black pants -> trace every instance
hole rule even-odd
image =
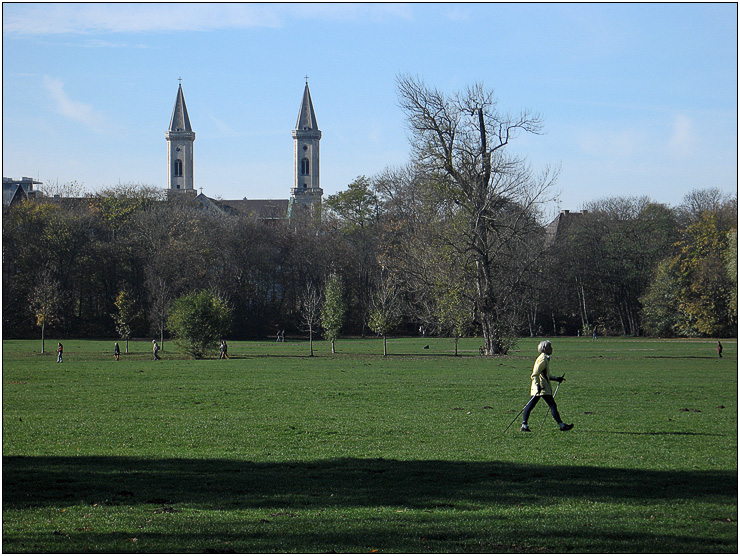
[[[562,423],[557,407],[556,403],[552,395],[544,395],[540,396],[533,396],[526,406],[523,415],[523,425],[528,423],[530,413],[537,404],[540,398],[544,399],[548,405],[551,411],[553,417],[558,424]]]

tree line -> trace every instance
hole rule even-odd
[[[345,190],[326,198],[320,211],[295,211],[290,219],[265,222],[250,214],[218,215],[202,210],[183,195],[165,199],[162,191],[146,186],[117,186],[90,196],[33,199],[3,210],[3,337],[34,337],[52,331],[56,337],[137,337],[156,335],[162,341],[174,332],[171,311],[182,297],[206,290],[229,315],[225,331],[233,339],[272,337],[280,330],[312,337],[320,332],[333,341],[341,335],[413,334],[421,327],[429,333],[454,337],[479,334],[486,354],[505,354],[521,335],[608,334],[675,336],[735,336],[737,324],[737,198],[713,189],[693,190],[675,208],[641,198],[616,197],[589,202],[581,212],[557,215],[557,226],[551,225],[557,167],[535,172],[524,159],[512,152],[511,143],[522,134],[541,133],[541,117],[525,111],[513,116],[500,111],[493,93],[478,84],[451,96],[429,87],[416,77],[398,76],[399,102],[407,117],[413,153],[407,165],[356,179]]]

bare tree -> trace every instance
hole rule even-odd
[[[522,158],[510,154],[506,148],[520,132],[539,134],[542,130],[542,118],[526,111],[514,117],[498,112],[494,93],[477,84],[451,97],[428,87],[418,79],[401,75],[397,80],[401,107],[407,115],[414,158],[427,173],[429,186],[434,188],[444,212],[446,240],[458,251],[461,265],[471,262],[471,278],[476,286],[475,307],[484,335],[486,354],[506,354],[518,325],[517,314],[524,281],[535,265],[537,257],[544,248],[530,239],[541,230],[538,220],[540,206],[552,200],[549,194],[558,172],[547,169],[539,175],[535,174]]]
[[[307,283],[301,299],[301,315],[304,328],[309,334],[310,357],[313,357],[313,337],[314,331],[318,329],[320,325],[321,295],[313,284]]]
[[[378,287],[372,300],[369,318],[369,328],[378,334],[383,336],[383,355],[387,357],[387,334],[397,327],[400,321],[401,312],[398,289],[391,274],[387,274],[385,278],[380,280]]]

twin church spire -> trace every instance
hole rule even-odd
[[[320,203],[323,193],[319,183],[319,142],[321,138],[321,132],[318,127],[307,80],[295,129],[292,133],[294,141],[294,180],[290,203],[309,204]],[[168,191],[194,191],[193,168],[193,145],[195,138],[195,133],[192,129],[182,89],[181,83],[178,90],[169,128],[165,135],[168,145]]]

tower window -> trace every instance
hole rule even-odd
[[[174,177],[182,177],[182,160],[180,159],[176,159],[174,163]]]
[[[301,160],[301,174],[304,175],[309,175],[309,161],[306,157]]]

